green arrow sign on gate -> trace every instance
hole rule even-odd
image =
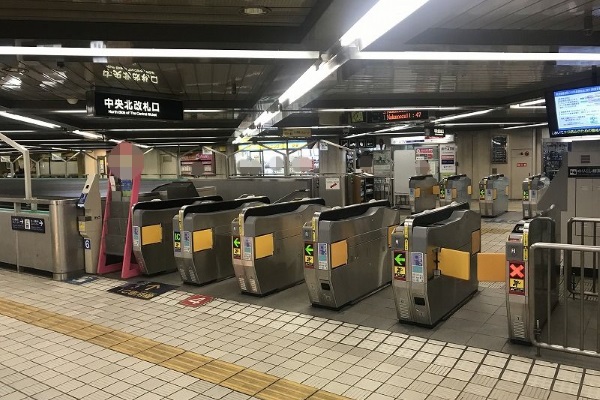
[[[400,266],[404,266],[405,264],[406,259],[404,254],[402,253],[400,253],[396,255],[395,258],[396,265]]]
[[[312,256],[314,249],[312,244],[307,244],[305,247],[305,253],[310,256]]]
[[[233,241],[233,243],[234,247],[239,248],[241,243],[239,238],[237,237],[235,237]]]

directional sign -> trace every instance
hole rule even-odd
[[[175,231],[173,235],[174,247],[175,252],[180,252],[181,250],[181,232],[177,231]]]
[[[91,250],[91,239],[87,238],[84,238],[84,249],[87,250]]]
[[[394,273],[394,279],[404,281],[406,280],[406,251],[394,251],[393,255]]]
[[[108,292],[124,295],[124,296],[147,300],[155,297],[177,288],[177,286],[156,282],[138,282],[136,283],[132,283],[109,289]]]
[[[305,242],[304,245],[304,264],[305,268],[314,269],[314,244],[309,242]]]
[[[525,277],[524,270],[525,272],[525,267],[523,264],[519,264],[511,263],[509,266],[509,274],[510,278],[524,279]]]
[[[480,189],[480,199],[483,200],[485,199],[485,189]]]
[[[200,295],[193,295],[181,301],[180,302],[179,304],[190,307],[199,307],[204,305],[212,301],[214,298],[210,296]]]
[[[19,231],[23,231],[39,233],[45,233],[45,223],[44,219],[40,218],[34,218],[15,216],[11,216],[11,226],[12,230]]]
[[[241,241],[239,236],[233,236],[232,239],[232,255],[234,259],[236,259],[240,260],[241,258]]]

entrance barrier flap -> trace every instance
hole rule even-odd
[[[162,227],[160,224],[150,225],[141,227],[141,232],[142,246],[160,243],[162,242]]]
[[[273,233],[265,235],[255,237],[255,259],[259,259],[271,256],[274,254],[274,242]]]
[[[493,282],[506,282],[506,258],[505,254],[499,253],[479,253],[477,261],[478,265],[477,271],[478,277],[478,281]]]
[[[194,231],[193,234],[193,251],[198,252],[211,249],[213,248],[213,234],[212,229],[204,229],[206,230]]]
[[[448,276],[464,280],[470,280],[470,253],[455,250],[442,248],[438,254],[438,267],[444,276]]]
[[[471,254],[475,254],[480,252],[481,248],[481,230],[477,230],[472,232],[471,236]]]
[[[348,263],[348,249],[347,240],[336,242],[331,244],[331,269],[339,267]]]

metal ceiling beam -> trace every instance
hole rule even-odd
[[[596,31],[588,35],[582,30],[573,31],[555,30],[520,30],[498,29],[463,29],[431,28],[408,41],[407,44],[416,45],[434,44],[449,45],[492,45],[505,46],[509,45],[528,46],[597,46],[600,42],[600,32]],[[398,47],[390,42],[383,41],[374,46],[373,50],[382,51],[388,48]]]

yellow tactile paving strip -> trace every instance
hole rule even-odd
[[[0,298],[0,314],[30,324],[57,332],[171,369],[249,395],[265,400],[278,400],[284,398],[292,400],[338,400],[347,398],[318,389],[230,363],[218,360],[148,339],[123,332],[75,318],[51,312],[35,307],[5,299]]]

